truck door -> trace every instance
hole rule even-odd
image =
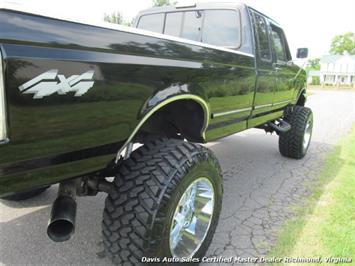
[[[275,81],[275,77],[271,46],[269,32],[269,28],[268,23],[264,16],[250,9],[252,23],[254,32],[255,47],[255,51],[257,68],[257,75],[254,105],[253,115],[269,111],[272,107],[273,99],[274,95]]]
[[[290,53],[286,39],[283,30],[279,27],[270,22],[273,55],[275,75],[276,81],[276,89],[274,95],[273,104],[273,108],[280,107],[287,105],[291,100],[293,96],[295,88],[294,87],[294,79],[297,73],[297,68],[292,62]]]

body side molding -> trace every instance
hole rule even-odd
[[[182,94],[184,95],[179,95],[171,97],[161,102],[155,106],[145,114],[143,118],[141,119],[124,144],[119,150],[117,154],[115,162],[117,163],[119,160],[122,154],[139,130],[150,117],[160,109],[165,106],[173,102],[181,100],[191,100],[197,102],[202,108],[204,112],[204,125],[201,131],[202,138],[205,139],[205,132],[207,129],[209,122],[210,117],[210,113],[208,105],[205,100],[198,96],[190,94]]]
[[[247,107],[249,108],[237,109],[233,110],[224,112],[214,113],[212,114],[213,118],[234,114],[250,111],[252,111],[252,108],[251,107]]]
[[[6,102],[6,98],[4,82],[4,78],[3,73],[4,75],[2,57],[2,52],[0,48],[0,145],[8,143],[8,139],[7,124],[7,117]]]

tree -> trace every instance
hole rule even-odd
[[[308,60],[306,69],[307,71],[312,70],[320,70],[320,58],[313,58],[315,59],[310,59]]]
[[[119,24],[127,26],[131,26],[131,23],[129,22],[124,21],[123,17],[119,11],[108,14],[104,13],[104,21],[111,23]]]
[[[120,12],[118,11],[116,12],[114,12],[110,14],[106,14],[105,12],[104,17],[104,21],[111,23],[119,24],[123,24],[124,23],[123,18]]]
[[[178,2],[175,1],[167,0],[153,0],[153,5],[154,7],[158,7],[168,5],[174,5]]]
[[[355,33],[351,32],[347,32],[346,34],[340,35],[335,36],[332,40],[330,52],[332,54],[336,54],[343,55],[345,51],[351,55],[355,55]]]

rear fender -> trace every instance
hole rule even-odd
[[[209,123],[210,115],[209,107],[207,103],[204,99],[199,96],[184,92],[188,90],[183,90],[183,86],[176,86],[175,88],[171,87],[167,89],[160,91],[152,97],[148,99],[141,109],[139,116],[140,119],[138,125],[134,129],[124,144],[120,149],[117,154],[116,159],[116,163],[118,162],[122,155],[127,149],[129,145],[142,127],[146,121],[160,110],[165,107],[172,103],[179,101],[188,100],[192,101],[198,104],[202,109],[204,113],[204,118],[203,125],[200,132],[201,138],[205,143],[205,133],[207,129]],[[171,95],[170,92],[179,87],[181,91],[176,91],[174,92],[186,93],[179,95]]]

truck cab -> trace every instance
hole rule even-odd
[[[188,6],[170,6],[148,9],[140,12],[134,21],[134,27],[179,38],[183,38],[195,43],[221,47],[229,51],[239,53],[250,57],[254,60],[252,65],[240,62],[240,73],[248,71],[241,82],[240,78],[237,85],[225,86],[226,82],[218,85],[219,89],[217,93],[218,99],[211,98],[212,117],[216,118],[234,115],[235,121],[244,121],[247,116],[248,120],[239,127],[249,128],[258,126],[264,122],[280,115],[279,111],[289,104],[298,103],[304,106],[305,98],[305,72],[293,63],[292,57],[284,31],[277,22],[258,11],[242,3],[200,3]],[[240,92],[235,92],[237,86],[243,86]],[[226,134],[231,133],[226,130]]]

